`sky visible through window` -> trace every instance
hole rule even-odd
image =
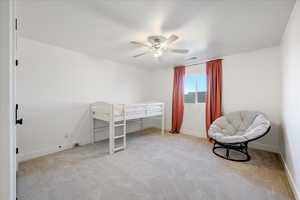
[[[184,93],[187,94],[190,92],[195,92],[196,88],[196,80],[198,80],[198,92],[202,92],[206,91],[206,74],[200,74],[198,75],[189,75],[185,77],[184,84]]]

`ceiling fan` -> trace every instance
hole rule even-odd
[[[163,36],[159,36],[155,35],[154,36],[150,36],[147,38],[147,42],[143,42],[131,41],[132,44],[142,47],[148,48],[148,51],[133,56],[134,58],[148,54],[152,53],[154,57],[158,57],[162,55],[162,53],[166,51],[176,53],[185,54],[189,52],[189,50],[185,49],[174,49],[170,47],[172,43],[178,39],[179,37],[174,34],[167,38]]]

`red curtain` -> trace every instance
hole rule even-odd
[[[170,133],[179,133],[182,124],[184,111],[184,82],[185,70],[185,66],[179,66],[174,68],[174,72],[173,89],[172,109],[172,127]]]
[[[221,116],[222,93],[222,59],[218,59],[216,60],[208,61],[206,64],[207,83],[206,104],[206,132],[208,139],[208,130],[212,122]]]

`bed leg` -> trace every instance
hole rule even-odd
[[[162,116],[161,129],[161,134],[164,135],[164,116]]]
[[[114,152],[114,122],[109,122],[109,154],[113,154]]]
[[[92,119],[92,142],[94,145],[95,141],[95,134],[94,123],[94,119]]]
[[[124,134],[123,139],[123,146],[125,151],[127,143],[125,142],[127,142],[126,139],[126,130],[127,132],[126,128],[127,124],[126,119],[126,111],[125,104],[123,104],[123,124],[124,122],[123,131],[123,136]]]
[[[164,113],[165,115],[164,109],[164,105],[162,105],[162,109],[161,124],[161,134],[164,135],[164,131],[165,133],[164,129],[165,131],[165,120]]]
[[[89,109],[91,122],[90,124],[90,128],[92,140],[91,139],[93,145],[95,142],[95,133],[94,124],[94,120],[92,111],[91,107],[91,105]]]

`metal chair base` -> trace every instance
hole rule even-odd
[[[227,160],[239,162],[246,162],[252,159],[248,153],[248,142],[233,144],[226,144],[218,142],[214,140],[214,145],[212,150],[215,155],[217,155],[217,156]],[[244,155],[245,157],[245,159],[238,159],[232,158],[230,155],[230,151],[232,150],[238,152]],[[224,155],[221,154],[215,151],[217,149],[225,149],[226,154]]]

